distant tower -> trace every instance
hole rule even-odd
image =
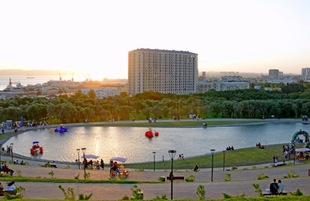
[[[196,92],[198,73],[198,54],[185,51],[165,50],[153,49],[142,49],[131,50],[128,54],[128,77],[129,95],[133,95],[147,91],[151,91],[163,93],[180,94],[192,94]]]
[[[279,78],[279,70],[277,69],[270,69],[269,72],[269,76],[272,78]]]
[[[301,74],[301,78],[304,80],[310,80],[310,68],[306,67],[308,68],[302,68]]]
[[[206,78],[206,71],[203,71],[202,73],[202,77]]]

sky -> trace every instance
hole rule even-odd
[[[267,73],[269,69],[278,69],[285,73],[301,74],[301,68],[310,67],[310,0],[304,0],[139,0],[90,0],[86,1],[76,0],[9,0],[0,0],[0,69],[17,69],[30,70],[39,69],[68,70],[76,73],[87,74],[93,79],[114,78],[127,78],[128,72],[128,52],[138,48],[145,48],[189,51],[198,54],[198,71],[217,71]]]

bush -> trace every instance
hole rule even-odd
[[[301,190],[299,189],[298,188],[295,192],[291,192],[290,194],[296,196],[302,196],[303,194]]]
[[[188,182],[194,182],[195,178],[195,176],[191,175],[189,177],[185,178],[185,181]]]
[[[259,174],[257,178],[259,180],[263,180],[269,178],[268,176],[263,173],[261,174]]]
[[[204,186],[203,185],[199,185],[197,188],[196,193],[198,197],[199,200],[204,200],[206,195],[206,191]]]
[[[225,181],[231,181],[231,174],[227,173],[229,174],[226,174],[225,179]]]

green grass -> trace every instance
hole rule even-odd
[[[251,123],[264,122],[263,120],[257,119],[204,119],[200,121],[193,120],[187,119],[188,120],[177,121],[179,120],[163,121],[165,122],[161,121],[160,120],[155,123],[149,123],[146,121],[141,121],[129,122],[123,121],[107,122],[101,123],[103,122],[92,122],[87,124],[83,124],[83,126],[101,126],[122,127],[173,127],[202,127],[203,122],[208,124],[208,126],[216,126],[227,125],[242,124]]]
[[[282,151],[282,144],[278,145],[273,145],[269,146],[264,149],[260,149],[256,147],[249,148],[237,149],[225,152],[225,167],[242,166],[252,166],[260,164],[272,164],[273,159],[273,155],[279,156],[279,163],[284,159]],[[174,169],[193,169],[196,163],[199,162],[201,168],[211,168],[212,159],[210,154],[207,155],[188,158],[186,158],[183,160],[174,160]],[[146,163],[125,164],[127,168],[142,169],[153,169],[153,162],[148,162]],[[214,154],[214,167],[223,167],[223,152],[218,152]],[[155,163],[156,169],[169,169],[171,164],[170,160],[166,160],[165,162],[159,161]]]

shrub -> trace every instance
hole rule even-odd
[[[132,189],[131,187],[131,189],[134,199],[139,200],[143,200],[144,195],[143,194],[141,190],[142,189],[139,189],[137,185],[134,185]]]
[[[76,175],[78,176],[74,176],[74,179],[79,180],[79,178],[80,174]]]
[[[79,200],[88,200],[92,197],[92,193],[88,195],[80,194],[79,195]]]
[[[70,187],[69,186],[67,190],[66,190],[60,185],[58,186],[59,188],[63,193],[65,197],[65,200],[75,200],[75,196],[74,189]]]
[[[205,187],[203,185],[199,185],[197,188],[196,193],[198,197],[199,200],[204,200],[206,195]]]
[[[88,172],[89,173],[84,173],[84,180],[90,179],[90,173]]]
[[[186,182],[194,182],[195,178],[195,176],[191,175],[186,178],[185,179]]]
[[[268,176],[263,173],[261,174],[259,174],[257,178],[259,180],[263,180],[269,178]]]
[[[160,180],[158,181],[165,182],[165,180],[166,180],[164,176],[162,176],[158,178]]]
[[[229,172],[227,175],[226,173],[225,180],[226,181],[231,181],[231,174]]]
[[[295,192],[291,192],[290,194],[296,196],[302,196],[303,194],[301,190],[299,189],[298,188]]]
[[[259,194],[259,196],[263,196],[262,191],[260,188],[260,185],[258,184],[253,184],[251,185],[255,188],[255,192]]]
[[[299,175],[292,167],[292,170],[291,168],[287,174],[288,175],[283,177],[285,178],[295,178],[299,177]]]
[[[50,175],[53,180],[54,177],[54,172],[52,171],[51,170],[48,174]]]

